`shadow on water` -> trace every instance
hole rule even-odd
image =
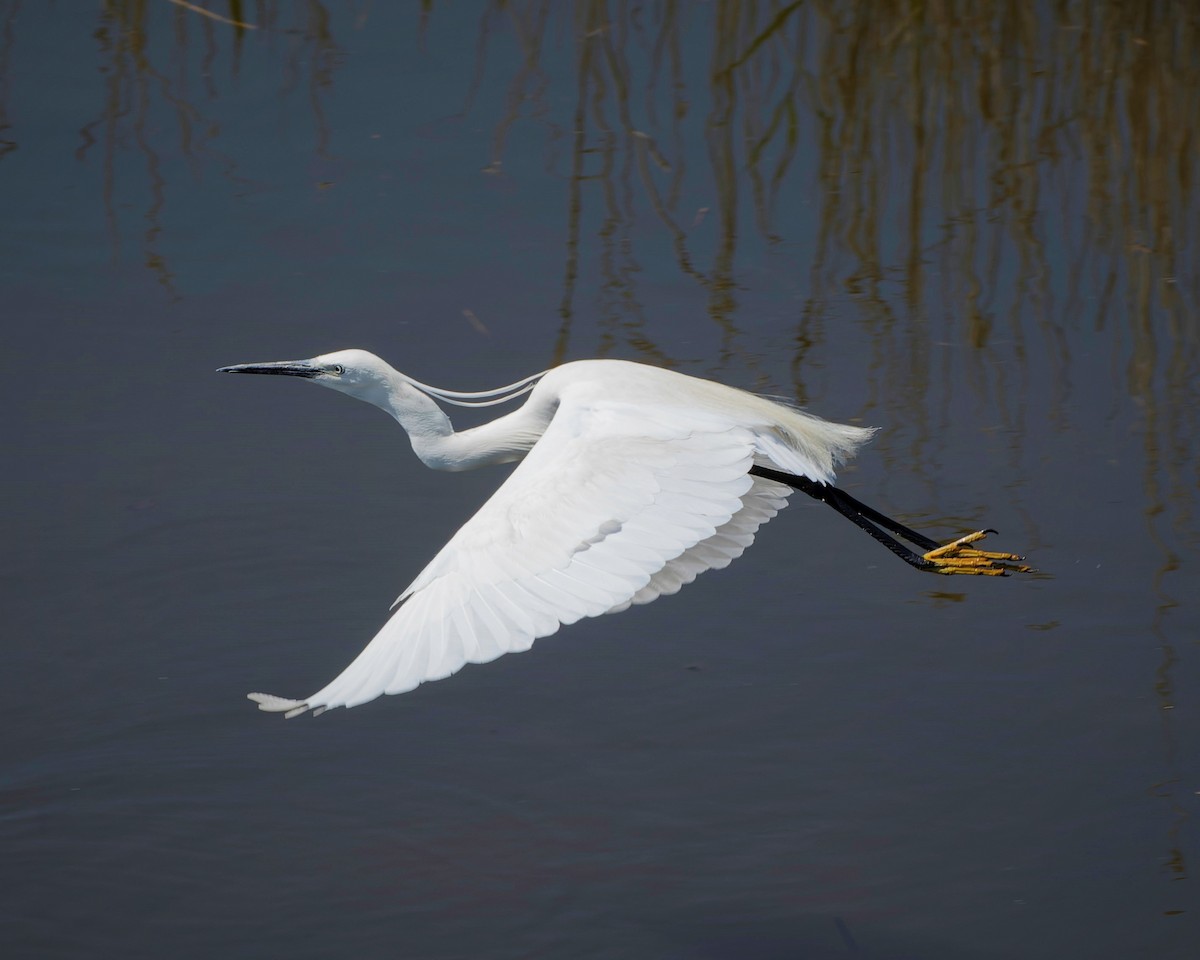
[[[1193,876],[1182,839],[1196,792],[1185,771],[1198,746],[1175,719],[1196,695],[1177,683],[1179,664],[1196,646],[1177,616],[1194,591],[1200,427],[1200,202],[1200,7],[1181,3],[869,2],[655,3],[496,1],[475,7],[425,2],[407,12],[404,35],[381,38],[395,58],[418,57],[435,30],[454,29],[464,52],[443,97],[456,105],[446,124],[484,126],[476,168],[498,188],[535,170],[553,199],[558,259],[544,274],[555,285],[556,323],[544,351],[552,363],[588,354],[637,357],[664,367],[694,364],[697,351],[648,311],[665,287],[676,302],[698,304],[693,333],[715,339],[718,371],[741,366],[755,386],[772,387],[766,356],[785,354],[790,393],[802,402],[822,397],[835,359],[866,397],[857,418],[891,425],[879,449],[925,504],[903,519],[953,530],[974,526],[975,509],[951,517],[931,507],[953,451],[953,423],[971,418],[999,451],[1008,510],[1022,520],[1032,553],[1057,536],[1031,506],[1043,464],[1088,429],[1101,445],[1122,428],[1137,434],[1140,519],[1155,558],[1141,633],[1157,650],[1154,671],[1142,684],[1161,716],[1161,776],[1145,789],[1169,811],[1163,871],[1172,882]],[[173,257],[171,205],[192,179],[218,178],[239,198],[264,191],[271,173],[248,163],[234,134],[247,62],[270,64],[272,122],[301,146],[303,177],[323,189],[349,150],[332,105],[358,40],[395,23],[371,2],[158,3],[107,0],[87,24],[100,73],[88,114],[74,127],[77,164],[96,170],[112,258],[135,256],[172,304],[194,295]],[[28,1],[0,5],[0,173],[25,144],[10,71]],[[788,956],[770,940],[756,955],[736,929],[721,929],[698,956]],[[753,291],[764,288],[788,305],[781,318],[755,317]],[[851,931],[837,927],[829,955],[855,952]],[[960,604],[964,594],[930,591],[930,605]],[[1058,619],[1029,627],[1053,636]],[[1061,493],[1076,498],[1086,476]],[[437,882],[457,882],[452,863]]]

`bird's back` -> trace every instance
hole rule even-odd
[[[530,404],[547,403],[554,407],[579,405],[594,409],[606,406],[638,409],[650,422],[695,423],[699,429],[712,429],[714,424],[726,423],[729,428],[748,428],[756,435],[759,462],[773,464],[782,470],[827,483],[833,481],[836,466],[852,457],[860,446],[872,437],[877,430],[827,421],[784,402],[711,381],[636,362],[604,359],[574,361],[548,371],[533,393]]]

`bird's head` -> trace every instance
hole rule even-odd
[[[220,368],[217,372],[292,376],[305,379],[380,406],[385,406],[387,394],[403,381],[392,367],[374,354],[360,349],[346,349],[302,360],[239,364]]]

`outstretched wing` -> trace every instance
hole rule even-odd
[[[758,527],[782,508],[788,487],[748,475],[757,451],[754,431],[720,417],[666,411],[649,418],[644,410],[621,403],[564,399],[542,437],[506,481],[446,545],[398,600],[399,608],[365,649],[331,683],[302,701],[251,693],[262,709],[296,714],[364,703],[381,695],[405,692],[425,681],[448,677],[468,662],[483,663],[507,653],[528,650],[535,639],[553,634],[560,626],[676,591],[703,570],[726,565],[749,545]]]

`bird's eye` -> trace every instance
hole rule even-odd
[[[334,364],[328,369],[335,375],[339,376],[344,375],[345,369],[342,365],[338,364]]]

